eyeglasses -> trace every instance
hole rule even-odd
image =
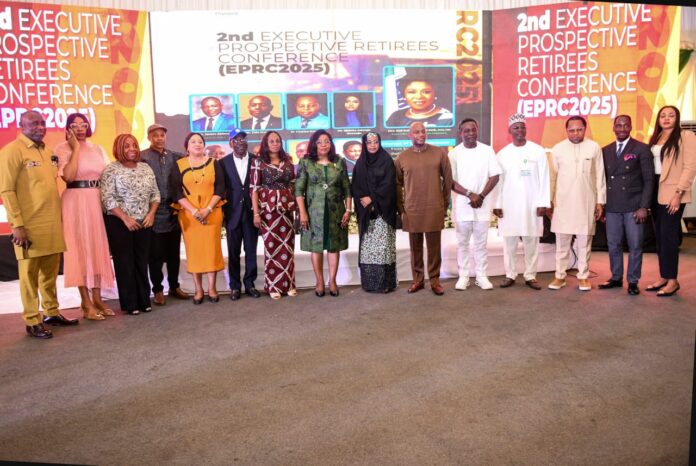
[[[69,127],[74,130],[79,129],[86,129],[90,126],[86,123],[71,123]]]

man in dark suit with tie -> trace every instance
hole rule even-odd
[[[257,277],[257,263],[256,252],[259,232],[253,223],[253,209],[249,190],[251,166],[254,156],[248,152],[247,132],[237,128],[230,132],[229,137],[232,154],[218,160],[223,169],[226,187],[227,203],[223,206],[224,222],[227,234],[229,283],[231,291],[230,300],[238,300],[241,296],[241,287],[242,283],[240,267],[241,247],[243,242],[245,255],[245,271],[243,279],[246,294],[255,298],[259,298],[260,294],[255,288],[254,283]]]
[[[202,111],[205,115],[205,117],[193,121],[191,127],[192,131],[203,132],[217,132],[221,131],[226,132],[234,127],[235,119],[233,115],[222,113],[223,106],[221,101],[218,97],[210,96],[201,100],[200,106]]]
[[[271,101],[267,96],[261,95],[257,95],[250,99],[247,107],[251,118],[245,119],[241,121],[241,129],[259,130],[282,129],[282,119],[271,114],[271,112],[274,108]]]
[[[627,115],[619,115],[614,119],[613,130],[617,139],[603,148],[603,158],[605,170],[607,199],[605,208],[607,241],[612,275],[608,281],[599,285],[600,290],[623,286],[623,258],[622,239],[625,232],[629,250],[627,273],[628,295],[639,295],[638,282],[641,276],[643,237],[643,227],[648,215],[648,209],[651,205],[654,186],[654,170],[653,157],[648,145],[629,137],[632,129],[631,118]]]

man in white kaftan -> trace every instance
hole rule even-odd
[[[592,237],[595,231],[595,222],[603,215],[603,206],[606,200],[606,189],[604,168],[601,148],[596,142],[585,138],[586,120],[579,116],[572,116],[566,122],[566,130],[568,138],[555,145],[552,150],[551,193],[553,204],[550,212],[552,220],[551,229],[556,235],[556,270],[554,280],[549,284],[549,288],[556,290],[566,286],[566,270],[570,253],[573,235],[576,237],[577,255],[578,283],[581,291],[591,291],[591,285],[588,279]]]
[[[525,270],[523,274],[526,286],[539,291],[541,287],[536,279],[539,238],[543,231],[543,217],[550,204],[550,187],[549,172],[546,154],[541,146],[526,139],[526,120],[523,114],[514,114],[509,119],[508,131],[512,137],[512,142],[503,148],[498,154],[498,162],[502,169],[494,213],[499,218],[498,225],[499,235],[504,238],[504,264],[506,276],[500,287],[505,288],[514,285],[517,274],[516,265],[516,255],[517,245],[521,236],[524,249]]]

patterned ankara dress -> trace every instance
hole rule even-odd
[[[293,229],[293,222],[295,203],[294,188],[295,174],[293,165],[290,161],[282,162],[277,166],[256,159],[252,164],[250,178],[250,189],[257,192],[258,196],[261,219],[261,226],[260,230],[264,243],[264,255],[265,259],[264,276],[264,292],[285,294],[290,290],[295,289],[294,254],[295,233]]]

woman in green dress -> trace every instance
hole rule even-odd
[[[352,202],[348,174],[345,160],[337,155],[331,135],[324,130],[317,130],[311,137],[309,142],[307,156],[299,162],[297,174],[295,193],[300,214],[301,238],[301,250],[312,252],[312,264],[316,279],[315,293],[319,298],[325,295],[325,284],[323,272],[323,252],[327,251],[329,267],[329,291],[332,296],[338,296],[339,292],[336,281],[340,251],[348,248],[348,233],[347,228],[351,213]]]

